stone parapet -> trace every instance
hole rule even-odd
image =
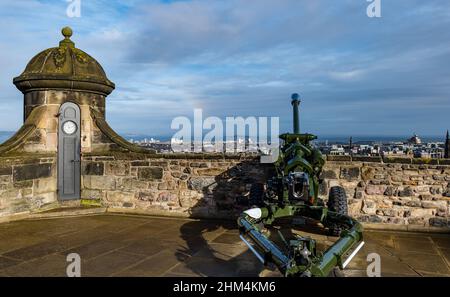
[[[52,155],[30,155],[26,156],[16,155],[7,157],[0,157],[0,218],[10,216],[15,216],[23,214],[27,214],[44,209],[49,205],[57,201],[56,190],[57,192],[56,177],[56,156]]]
[[[406,159],[401,160],[383,160],[378,162],[342,161],[328,161],[322,174],[326,181],[321,185],[320,194],[325,199],[329,188],[336,185],[343,186],[346,190],[348,198],[350,214],[363,222],[402,225],[410,225],[440,227],[445,227],[449,226],[450,176],[450,165],[433,165],[445,160],[436,160],[421,162],[417,159]]]
[[[260,164],[258,156],[251,154],[171,154],[111,152],[99,154],[87,153],[82,155],[81,199],[97,205],[101,205],[110,211],[146,214],[206,218],[235,218],[246,206],[251,184],[264,182],[271,174],[274,167],[270,164]],[[390,228],[401,230],[427,230],[432,231],[449,229],[450,195],[450,166],[445,159],[432,161],[417,159],[390,160],[372,157],[329,157],[322,174],[323,182],[320,187],[320,198],[326,200],[330,187],[338,185],[344,187],[347,193],[350,214],[368,226],[378,226],[383,229]],[[56,158],[53,154],[19,155],[0,156],[0,217],[26,214],[42,210],[49,206],[57,207],[56,172]]]
[[[256,182],[263,182],[272,166],[259,164],[258,158],[254,156],[235,155],[231,156],[220,155],[188,154],[165,155],[151,154],[138,154],[113,154],[102,156],[84,156],[82,170],[82,199],[100,199],[105,206],[112,209],[134,210],[154,214],[186,216],[192,217],[227,218],[233,217],[240,213],[245,204],[251,185]]]
[[[82,195],[84,199],[97,199],[110,209],[165,215],[174,215],[198,217],[234,217],[245,207],[251,185],[258,182],[262,182],[271,175],[272,165],[260,164],[257,156],[242,154],[229,155],[223,154],[164,154],[115,153],[106,155],[84,155],[83,170]],[[325,179],[320,188],[320,197],[326,201],[330,187],[337,185],[343,186],[347,192],[350,214],[365,223],[403,226],[418,226],[438,228],[447,228],[449,223],[450,166],[419,159],[408,159],[398,160],[369,157],[330,157],[321,176]],[[446,160],[439,160],[444,164]]]

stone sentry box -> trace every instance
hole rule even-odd
[[[67,27],[62,29],[63,39],[58,46],[44,50],[32,58],[21,75],[13,79],[13,83],[24,95],[24,123],[17,133],[4,143],[0,145],[0,157],[7,156],[14,156],[19,165],[21,158],[38,157],[27,161],[40,163],[39,156],[50,156],[57,164],[52,163],[52,173],[48,176],[40,176],[39,171],[29,180],[52,177],[50,189],[54,189],[59,200],[80,199],[80,161],[82,153],[106,152],[111,150],[122,151],[143,151],[143,149],[127,142],[113,131],[105,121],[105,99],[114,90],[115,86],[107,77],[101,65],[93,58],[83,51],[75,47],[75,43],[71,40],[72,30]],[[23,196],[23,191],[16,192],[10,191],[0,195],[5,197],[9,194],[12,200]],[[76,110],[76,116],[70,124],[66,113],[71,110]],[[64,109],[68,105],[72,105],[72,109]],[[16,182],[14,175],[12,182]],[[45,201],[51,200],[48,196]]]

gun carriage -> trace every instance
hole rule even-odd
[[[311,141],[317,139],[316,135],[300,133],[299,122],[299,94],[293,94],[291,103],[293,107],[293,133],[280,134],[281,144],[279,150],[278,158],[274,163],[275,174],[264,184],[254,184],[250,190],[249,201],[253,207],[243,212],[238,219],[241,239],[245,242],[258,259],[265,264],[275,264],[279,271],[285,276],[327,276],[335,273],[337,266],[342,271],[363,245],[363,229],[360,223],[348,216],[346,192],[341,186],[331,187],[326,205],[319,197],[319,185],[322,181],[320,177],[325,160],[320,151],[311,145]],[[340,237],[324,252],[318,251],[316,241],[310,237],[298,235],[288,241],[278,232],[282,242],[281,246],[273,241],[265,232],[266,228],[283,219],[294,219],[299,217],[311,219],[320,223],[328,231],[329,235]]]

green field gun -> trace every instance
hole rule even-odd
[[[280,135],[281,142],[278,158],[274,163],[274,175],[264,184],[254,184],[250,190],[249,201],[253,207],[243,212],[238,219],[238,224],[241,238],[260,261],[266,265],[275,264],[279,271],[285,276],[325,276],[334,275],[337,269],[343,270],[364,244],[361,224],[347,214],[347,197],[344,189],[340,186],[330,187],[327,205],[319,197],[319,186],[322,181],[320,177],[325,160],[320,151],[311,145],[311,141],[318,138],[311,134],[301,134],[299,127],[299,106],[300,102],[298,94],[292,94],[294,133],[287,133]],[[287,240],[277,231],[282,244],[276,244],[272,238],[267,233],[267,227],[277,224],[281,221],[293,223],[297,219],[311,220],[318,223],[329,235],[339,237],[334,243],[323,252],[317,250],[317,242],[310,237],[294,234],[293,239]]]

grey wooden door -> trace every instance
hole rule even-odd
[[[80,169],[80,110],[79,106],[71,102],[67,102],[60,106],[58,134],[58,196],[60,200],[67,200],[80,199],[80,178],[81,180]]]

